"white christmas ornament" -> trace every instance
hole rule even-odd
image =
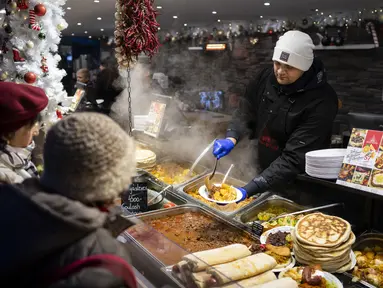
[[[30,49],[34,48],[34,42],[30,41],[27,41],[26,46],[26,47]]]
[[[12,34],[7,34],[2,27],[0,30],[0,34],[9,36],[9,41],[6,45],[8,52],[3,55],[4,57],[0,64],[0,80],[7,81],[13,81],[17,83],[25,83],[23,78],[26,73],[31,72],[36,75],[36,82],[32,85],[43,88],[50,100],[50,104],[46,110],[47,115],[55,114],[57,103],[62,101],[67,96],[61,81],[66,74],[65,70],[58,69],[58,64],[61,58],[57,53],[59,44],[61,40],[61,30],[65,29],[68,25],[64,18],[64,11],[61,7],[66,4],[66,0],[31,0],[27,1],[21,0],[19,2],[26,6],[19,12],[9,16],[5,15],[6,21],[12,29]],[[42,4],[46,9],[45,15],[40,17],[31,13],[37,4]],[[36,24],[35,29],[31,29],[31,17],[34,17],[32,22]],[[9,9],[14,6],[16,2],[11,2],[7,8]],[[42,60],[48,68],[48,72],[44,72],[44,67]],[[42,28],[37,31],[37,27]],[[29,16],[25,18],[29,12]],[[45,34],[45,38],[41,36]]]

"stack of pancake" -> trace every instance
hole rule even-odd
[[[291,233],[295,257],[299,263],[307,265],[313,265],[318,264],[322,266],[323,270],[333,273],[342,273],[352,269],[351,252],[351,247],[355,241],[356,237],[351,230],[351,224],[341,218],[320,213],[313,213],[305,216],[299,220],[295,228]]]
[[[156,155],[153,151],[145,149],[137,148],[136,151],[136,158],[137,168],[148,170],[152,169],[156,164]]]

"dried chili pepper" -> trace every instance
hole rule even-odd
[[[116,56],[120,66],[123,67],[128,67],[131,62],[138,58],[139,54],[144,53],[148,56],[151,57],[157,52],[160,44],[156,35],[158,31],[159,25],[156,19],[158,12],[153,7],[154,0],[117,0],[116,5],[117,12],[116,15],[116,29],[115,34],[116,52]]]

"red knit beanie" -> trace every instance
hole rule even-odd
[[[18,84],[10,82],[0,82],[0,135],[17,131],[19,129],[38,116],[38,115],[48,104],[48,98],[45,93],[41,88],[35,87],[30,85]]]

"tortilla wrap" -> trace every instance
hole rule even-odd
[[[193,273],[192,275],[193,281],[194,279],[194,284],[199,288],[207,288],[208,286],[207,284],[211,277],[211,275],[206,273],[205,271],[201,271],[203,272]]]
[[[287,277],[285,278],[284,278],[269,282],[264,284],[253,286],[253,288],[297,288],[299,287],[296,281],[295,281],[291,278]]]
[[[198,272],[203,271],[210,266],[227,263],[246,257],[251,255],[250,251],[245,245],[241,244],[235,244],[224,247],[210,250],[198,252],[184,256],[181,260],[187,261],[193,272]]]
[[[251,278],[246,279],[235,283],[233,284],[228,284],[221,287],[224,288],[239,288],[237,287],[250,288],[255,286],[253,285],[258,285],[270,282],[276,280],[277,278],[273,272],[269,271]]]
[[[264,253],[258,253],[260,254],[255,254],[242,259],[238,260],[228,263],[215,266],[207,269],[207,273],[211,274],[217,281],[219,285],[227,284],[229,282],[241,280],[256,276],[272,269],[277,266],[276,260],[272,257]]]

